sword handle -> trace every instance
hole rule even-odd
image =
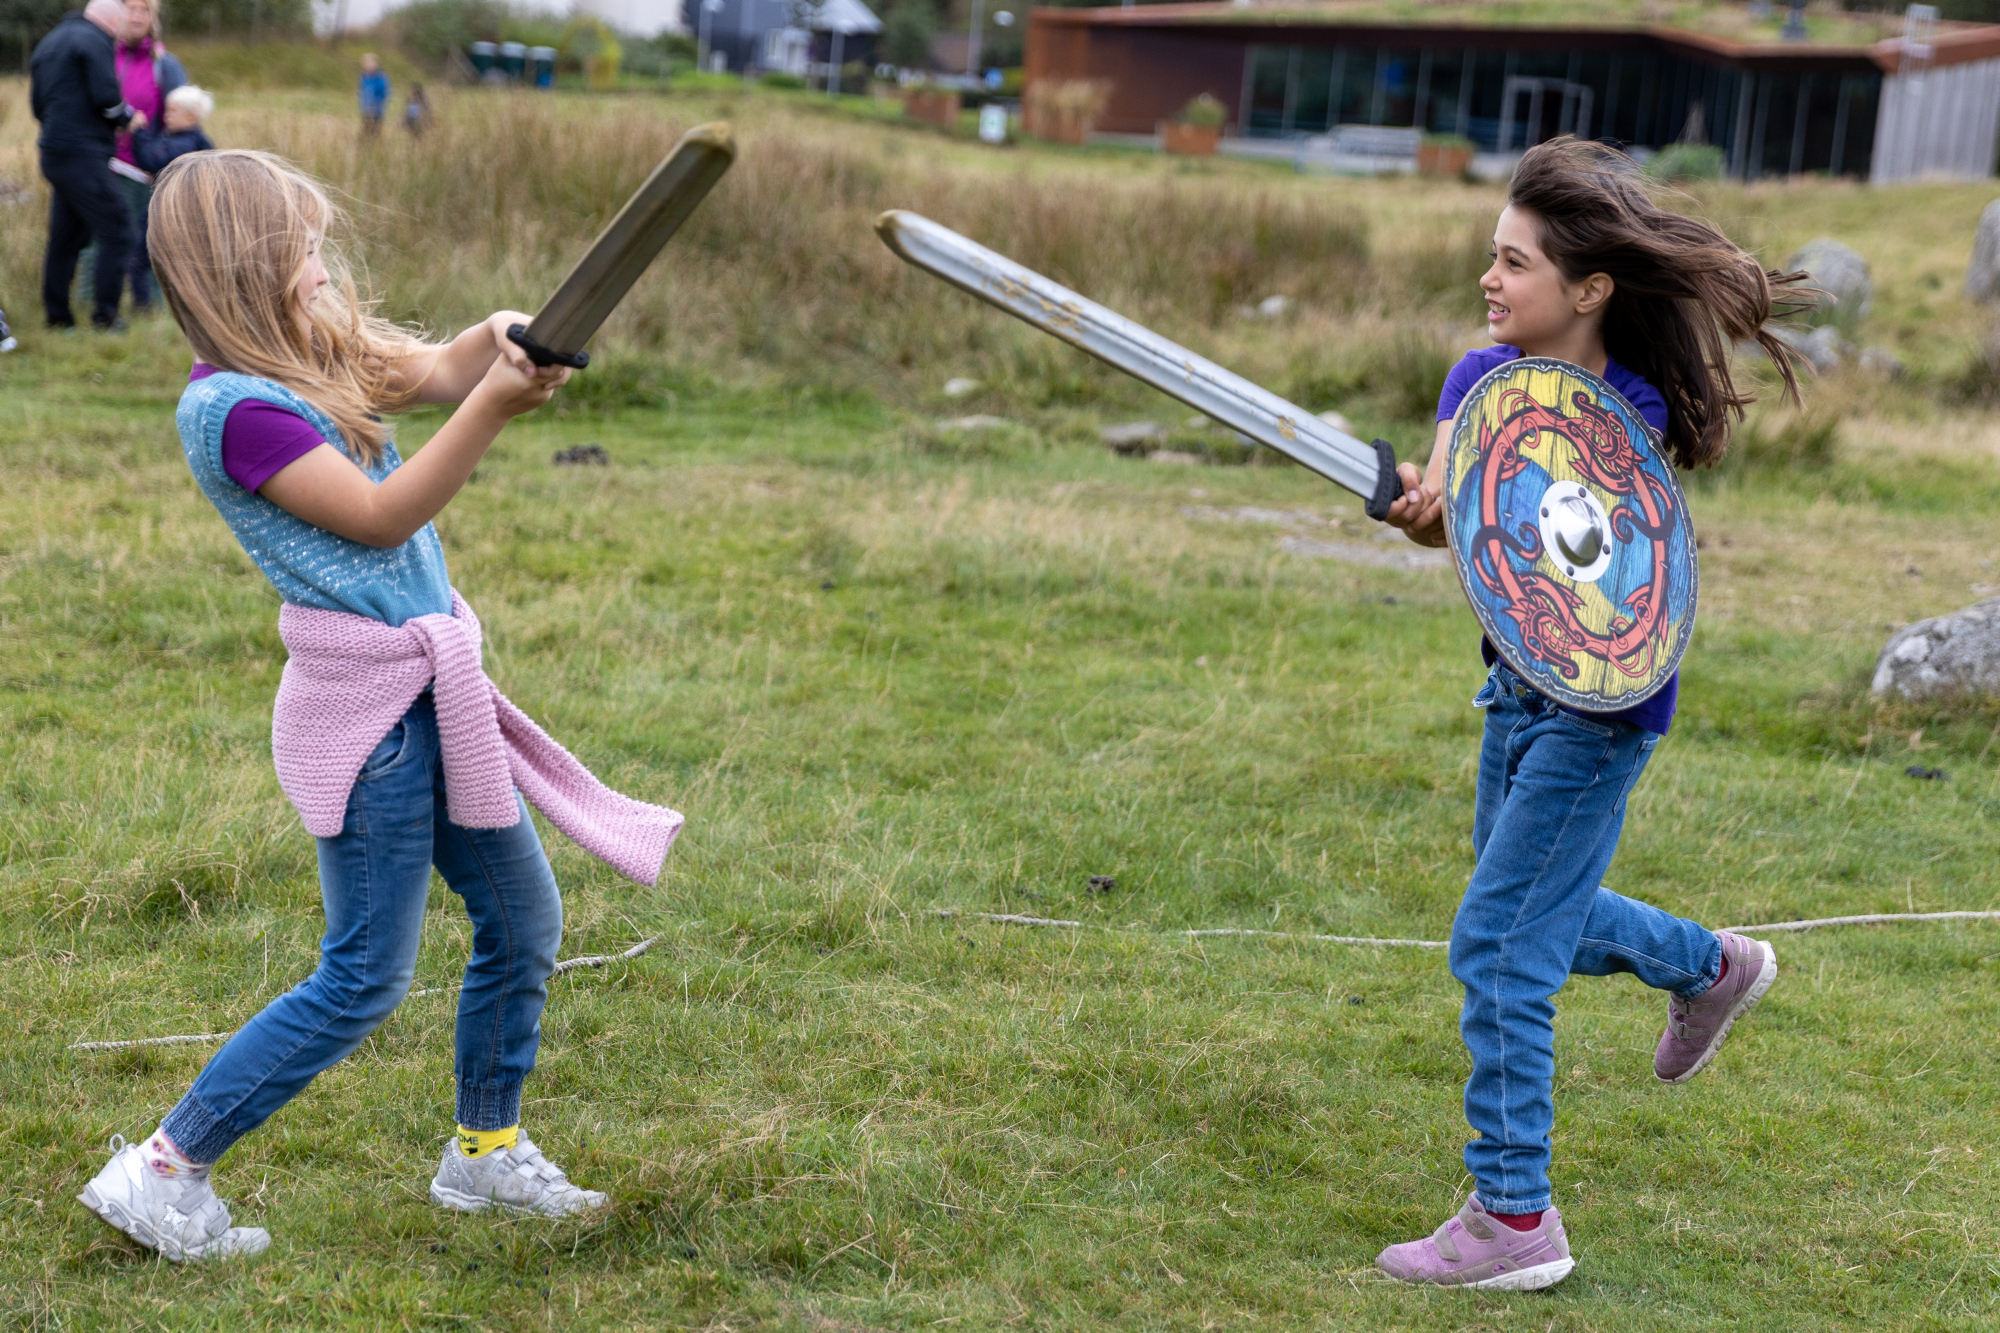
[[[1397,470],[1398,464],[1394,448],[1385,440],[1376,437],[1372,443],[1377,455],[1379,467],[1374,494],[1365,500],[1364,509],[1369,517],[1379,522],[1387,519],[1390,507],[1402,490]]]
[[[513,324],[506,329],[508,339],[521,347],[536,366],[560,365],[579,370],[588,366],[590,359],[588,351],[580,351],[568,355],[556,352],[529,336],[527,325]]]

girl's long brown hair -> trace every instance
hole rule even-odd
[[[1764,328],[1774,311],[1784,314],[1811,304],[1811,293],[1795,288],[1807,274],[1766,272],[1756,260],[1708,223],[1660,208],[1632,175],[1630,160],[1608,148],[1566,136],[1529,149],[1516,168],[1509,194],[1510,204],[1534,214],[1543,250],[1571,283],[1602,272],[1615,284],[1602,327],[1608,355],[1658,388],[1670,411],[1665,446],[1679,468],[1717,464],[1727,449],[1731,412],[1738,420],[1756,395],[1737,389],[1729,370],[1733,343],[1755,339],[1780,372],[1787,397],[1800,401],[1793,351]]]
[[[219,369],[270,379],[289,388],[333,418],[352,456],[369,466],[380,460],[389,433],[378,414],[407,407],[417,386],[405,383],[400,372],[408,357],[427,346],[409,332],[374,315],[326,240],[339,215],[319,183],[274,154],[243,150],[219,150],[180,156],[158,174],[149,213],[148,250],[166,302],[201,360]],[[310,307],[301,307],[296,289],[316,237],[331,280]]]

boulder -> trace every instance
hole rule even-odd
[[[943,388],[943,393],[946,397],[955,398],[966,396],[978,391],[983,387],[979,381],[968,377],[955,377],[947,380]]]
[[[1833,298],[1833,304],[1822,308],[1821,317],[1838,317],[1845,320],[1861,318],[1869,313],[1872,301],[1872,284],[1868,263],[1857,251],[1834,239],[1822,237],[1809,242],[1786,260],[1786,271],[1803,270],[1810,275],[1810,285],[1826,292]]]
[[[1103,426],[1100,431],[1102,441],[1109,449],[1121,454],[1145,454],[1166,438],[1166,432],[1159,423],[1148,420],[1121,423]]]
[[[1906,368],[1903,362],[1891,352],[1882,347],[1870,347],[1860,352],[1859,363],[1865,371],[1891,379],[1899,379],[1904,375]]]
[[[1983,302],[2000,300],[2000,199],[1987,205],[1978,222],[1973,253],[1965,284],[1966,294],[1974,300]]]
[[[1800,352],[1819,374],[1825,374],[1839,367],[1853,349],[1840,335],[1836,327],[1827,324],[1807,331],[1789,326],[1769,325],[1765,329],[1780,341]]]
[[[1890,638],[1879,659],[1871,687],[1876,695],[1894,694],[1913,699],[1955,694],[2000,694],[2000,597],[1990,598],[1950,614],[1921,621],[1900,630]]]

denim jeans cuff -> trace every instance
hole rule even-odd
[[[507,1129],[519,1124],[523,1084],[519,1082],[474,1084],[461,1081],[457,1091],[456,1105],[457,1123],[464,1128],[483,1131]]]
[[[179,1150],[194,1163],[205,1165],[215,1163],[243,1134],[201,1104],[190,1092],[167,1114],[160,1127]]]
[[[1489,1194],[1484,1190],[1478,1190],[1478,1194],[1482,1204],[1489,1213],[1504,1215],[1516,1215],[1544,1211],[1554,1206],[1552,1194],[1545,1193],[1536,1198],[1520,1200],[1502,1198]]]

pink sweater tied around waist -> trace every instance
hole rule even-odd
[[[613,792],[501,694],[482,669],[480,621],[454,589],[452,615],[426,614],[395,628],[369,617],[287,603],[280,609],[280,635],[289,652],[274,706],[273,751],[280,785],[315,837],[339,835],[352,788],[366,759],[425,689],[433,688],[451,822],[467,828],[510,828],[521,818],[516,789],[571,840],[625,875],[647,886],[655,885],[669,847],[685,821],[680,813]]]

